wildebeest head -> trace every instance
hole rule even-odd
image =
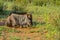
[[[27,14],[27,16],[30,21],[30,22],[32,26],[32,14]]]

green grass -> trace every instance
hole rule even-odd
[[[33,33],[36,32],[41,32],[42,33],[43,32],[44,34],[44,28],[49,32],[45,35],[42,36],[47,37],[47,39],[45,40],[59,40],[60,39],[59,35],[60,31],[60,7],[54,6],[56,7],[52,6],[50,7],[46,6],[42,7],[38,6],[29,6],[26,8],[27,12],[32,12],[33,18],[33,27],[36,28],[40,28],[40,30],[36,31],[33,30],[29,32]],[[12,29],[7,29],[8,32],[13,32],[11,33],[16,32],[20,32]],[[5,27],[0,26],[2,27],[0,27],[0,32],[4,30]],[[13,38],[13,40],[17,39],[15,38]]]
[[[41,27],[42,29],[42,27],[47,29],[48,33],[45,35],[46,37],[51,39],[52,40],[59,40],[59,37],[58,36],[60,31],[57,30],[60,30],[60,10],[59,12],[60,8],[60,7],[54,6],[56,7],[52,6],[48,7],[49,6],[45,7],[47,6],[42,7],[38,6],[30,6],[26,8],[28,11],[28,12],[32,12],[33,14],[33,19],[34,23],[33,26],[36,27],[40,28],[40,31],[42,31]],[[36,32],[32,30],[31,32]],[[54,38],[55,35],[56,38]],[[40,18],[42,19],[39,19]],[[40,20],[40,21],[39,22],[39,20]],[[42,20],[42,21],[41,22],[41,20]],[[43,22],[43,23],[42,24],[42,22]]]
[[[11,35],[10,40],[20,40],[20,38],[18,37],[12,36]]]
[[[13,33],[13,32],[18,33],[22,31],[14,29],[10,28],[10,30],[8,27],[4,26],[0,26],[0,32],[5,31]]]

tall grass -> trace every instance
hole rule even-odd
[[[36,27],[42,28],[42,27],[47,29],[48,32],[45,36],[49,38],[51,39],[49,40],[59,40],[60,38],[59,39],[60,27],[60,7],[54,6],[42,6],[44,7],[38,6],[29,6],[26,8],[27,12],[32,12],[33,18],[33,26]],[[55,36],[55,37],[54,38],[54,36]]]
[[[60,39],[59,35],[60,31],[60,7],[54,6],[42,6],[44,7],[38,6],[27,6],[25,10],[28,12],[31,12],[33,17],[33,27],[37,27],[40,28],[39,32],[40,30],[41,32],[41,28],[44,28],[49,32],[43,36],[47,37],[47,40],[49,39],[50,40],[59,40]],[[11,31],[14,32],[14,30]],[[32,32],[34,32],[33,30]],[[14,37],[14,39],[15,39],[15,38]]]

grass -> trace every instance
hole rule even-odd
[[[30,6],[26,8],[27,12],[32,12],[33,14],[32,13],[33,17],[33,29],[32,27],[33,30],[28,31],[31,33],[41,33],[41,37],[46,39],[47,40],[59,40],[60,39],[59,35],[60,31],[60,7],[55,6],[54,8],[54,6],[48,7],[49,6],[45,7],[47,6],[42,7],[38,6]],[[6,28],[7,27],[0,26],[0,32],[4,30],[5,28],[8,33],[9,32],[14,33],[15,32],[16,33],[20,33],[22,31],[18,30],[20,31],[12,29],[10,29]],[[19,40],[19,38],[15,37],[11,37],[12,39],[10,40]],[[34,28],[40,28],[35,30],[34,29]],[[0,34],[1,36],[1,32]],[[29,39],[29,38],[28,37],[28,39]]]
[[[11,39],[9,40],[20,40],[20,38],[18,37],[13,36],[9,38]]]
[[[48,38],[50,38],[50,40],[59,40],[58,37],[59,39],[58,35],[59,33],[57,32],[60,32],[60,31],[58,31],[60,28],[60,20],[59,22],[60,18],[60,10],[59,12],[60,8],[60,7],[54,6],[56,7],[51,6],[51,7],[46,6],[48,7],[43,6],[45,7],[36,6],[32,6],[30,7],[31,6],[27,7],[28,11],[29,12],[33,12],[33,21],[35,21],[35,23],[33,24],[36,28],[37,27],[41,29],[37,32],[42,31],[44,33],[43,31],[45,30],[40,28],[46,28],[48,32],[45,36]],[[31,32],[33,33],[36,32],[32,30]],[[55,36],[57,38],[54,38],[54,34]],[[43,22],[43,23],[42,24],[42,22]]]
[[[5,31],[13,33],[13,32],[18,33],[22,31],[18,30],[17,30],[13,28],[8,29],[10,28],[5,26],[0,26],[0,32]]]

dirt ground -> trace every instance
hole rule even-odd
[[[19,28],[21,27],[16,28],[10,27],[6,27],[6,25],[3,29],[3,26],[0,26],[0,40],[58,40],[58,36],[56,31],[54,34],[52,30],[52,34],[51,34],[50,30],[47,30],[46,27],[41,26],[43,27],[38,27],[32,28],[34,27],[29,28],[31,27],[25,28]],[[4,25],[4,24],[5,23],[1,24]],[[2,30],[4,31],[1,31]]]
[[[16,32],[6,32],[4,33],[5,34],[5,37],[4,36],[0,36],[0,40],[45,40],[46,38],[42,36],[45,35],[47,32],[43,34],[43,33],[39,32],[39,30],[40,28],[17,28],[15,29],[15,28],[10,28],[8,27],[9,29],[17,30]],[[5,39],[4,39],[5,38]]]

